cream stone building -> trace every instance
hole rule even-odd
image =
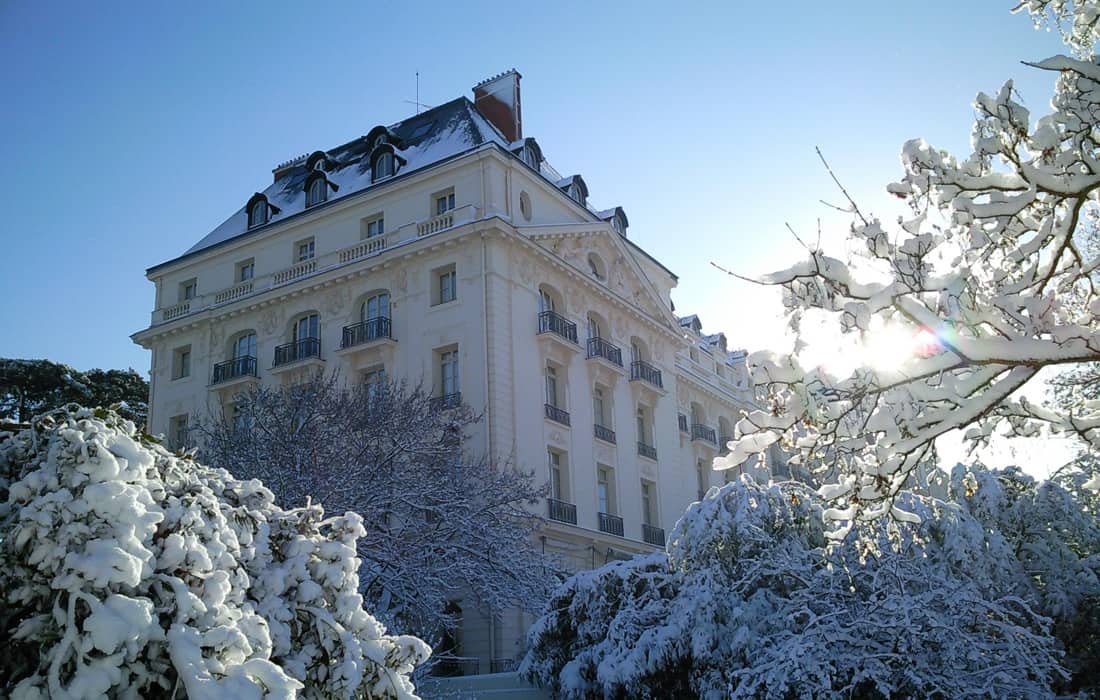
[[[678,279],[627,235],[628,220],[622,208],[595,209],[581,175],[563,176],[548,163],[535,139],[522,135],[519,73],[512,70],[476,85],[473,101],[462,97],[329,150],[295,158],[274,168],[272,185],[242,200],[242,208],[185,253],[146,271],[156,290],[150,326],[132,337],[152,353],[149,429],[180,445],[196,418],[231,409],[235,394],[252,383],[282,384],[319,369],[368,383],[392,376],[425,381],[444,402],[460,399],[485,415],[469,447],[544,475],[550,486],[539,543],[575,570],[655,549],[686,506],[723,478],[708,467],[751,399],[742,352],[729,352],[724,335],[704,335],[698,318],[674,316],[670,294]],[[513,610],[486,613],[460,601],[464,620],[459,642],[470,672],[507,669],[520,655],[529,617]]]

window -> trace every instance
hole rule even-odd
[[[447,396],[457,395],[459,392],[459,376],[458,353],[457,349],[445,351],[439,353],[440,374],[441,396]]]
[[[440,193],[433,196],[434,206],[434,212],[436,216],[442,215],[455,208],[455,196],[453,190]]]
[[[630,346],[631,356],[632,362],[637,362],[643,360],[643,355],[641,347],[638,343],[632,340]]]
[[[315,258],[315,240],[311,238],[306,240],[301,241],[296,244],[296,249],[297,253],[296,258],[296,262],[303,262]]]
[[[699,458],[696,469],[698,500],[702,500],[704,497],[708,489],[708,479],[705,460]]]
[[[234,359],[250,357],[256,357],[257,347],[255,333],[250,332],[239,337],[234,344]]]
[[[384,226],[384,220],[382,216],[378,216],[377,218],[371,219],[364,222],[363,234],[363,238],[372,238],[383,235],[385,233]]]
[[[247,281],[253,279],[254,275],[254,259],[248,259],[237,264],[236,268],[236,280],[238,283]]]
[[[378,318],[390,318],[390,296],[388,292],[379,292],[368,297],[363,303],[361,309],[361,321],[369,321]]]
[[[643,480],[641,483],[641,500],[643,524],[651,526],[655,526],[657,518],[656,517],[655,489],[653,483],[648,481]]]
[[[251,205],[248,216],[249,217],[248,226],[250,228],[262,225],[268,222],[269,210],[268,203],[263,199],[259,199]]]
[[[381,153],[375,157],[372,167],[372,181],[376,181],[394,175],[394,156],[392,152],[387,151]]]
[[[532,207],[529,194],[525,191],[520,193],[519,203],[521,214],[526,221],[531,221],[532,217]]]
[[[179,290],[179,301],[182,302],[192,300],[197,297],[197,282],[194,278],[180,283]]]
[[[383,367],[377,367],[364,372],[363,377],[363,382],[366,387],[367,396],[370,401],[374,401],[381,393],[386,381],[385,375],[385,371]]]
[[[649,426],[648,413],[645,406],[638,406],[636,416],[637,439],[641,443],[652,446],[649,439]]]
[[[311,339],[317,339],[320,337],[319,328],[319,314],[312,314],[298,320],[295,324],[294,333],[294,340],[299,341],[303,341]]]
[[[548,449],[549,471],[550,497],[559,501],[565,501],[566,492],[565,483],[565,472],[563,454],[556,450]]]
[[[189,414],[181,414],[171,418],[169,422],[169,433],[168,437],[170,446],[176,450],[180,450],[185,449],[190,446],[189,433]]]
[[[614,216],[611,220],[612,227],[617,233],[622,234],[624,233],[624,229],[622,221],[618,216]]]
[[[544,312],[548,311],[552,313],[555,309],[555,302],[551,293],[546,288],[540,288],[539,293],[539,311]]]
[[[525,145],[523,149],[523,154],[522,158],[525,163],[537,171],[539,170],[540,160],[539,155],[535,148],[530,145]]]
[[[609,420],[605,398],[604,388],[598,386],[593,389],[593,411],[596,424],[605,427],[610,428]]]
[[[455,266],[453,264],[446,267],[438,269],[434,271],[435,283],[435,304],[442,304],[454,301],[457,297],[457,282]]]
[[[190,376],[191,353],[191,345],[178,348],[173,351],[172,366],[172,379],[178,379],[186,378]]]
[[[615,514],[616,507],[614,500],[614,481],[612,469],[604,465],[597,465],[597,484],[598,512],[608,514]]]
[[[309,180],[306,201],[306,207],[314,206],[327,200],[328,183],[324,176],[317,176]]]
[[[601,337],[601,330],[599,321],[595,318],[589,315],[587,322],[588,337],[589,339]]]
[[[551,406],[557,408],[559,407],[559,399],[557,370],[552,366],[547,365],[545,372],[546,394],[546,403]]]

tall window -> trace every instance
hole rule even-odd
[[[297,244],[297,262],[303,262],[314,258],[315,254],[315,241],[312,239],[308,239]]]
[[[544,289],[539,289],[539,311],[544,312],[548,311],[553,312],[555,309],[554,299],[548,290]]]
[[[361,321],[369,321],[378,318],[390,318],[390,296],[388,292],[381,292],[367,298],[362,305],[361,310]]]
[[[553,450],[548,450],[549,460],[550,498],[561,501],[565,500],[564,496],[563,477],[563,469],[561,453]]]
[[[608,514],[614,514],[614,507],[612,485],[612,477],[610,469],[601,465],[597,469],[597,480],[598,512]]]
[[[169,434],[170,442],[173,449],[183,449],[189,446],[189,414],[183,414],[174,416],[170,419]]]
[[[458,350],[451,350],[440,353],[440,371],[442,395],[447,396],[454,395],[459,393],[459,381]]]
[[[294,337],[296,341],[303,341],[309,339],[316,339],[320,337],[319,328],[319,315],[315,314],[311,314],[298,320],[295,324]]]
[[[308,188],[306,205],[307,207],[316,205],[325,201],[327,197],[327,182],[324,177],[318,176],[311,181]]]
[[[438,296],[438,303],[442,304],[454,301],[457,297],[456,272],[453,266],[442,271],[437,274]]]
[[[189,345],[184,347],[178,348],[173,352],[173,360],[172,375],[173,379],[178,379],[185,378],[190,376],[191,353],[191,346]]]
[[[703,500],[708,488],[708,483],[705,460],[699,459],[697,462],[696,470],[698,499]]]
[[[644,481],[641,482],[641,499],[643,523],[647,525],[654,526],[656,521],[655,504],[655,496],[652,482]]]
[[[441,215],[455,208],[455,196],[453,191],[444,193],[435,196],[434,204],[435,208],[435,215]]]
[[[638,439],[639,442],[649,445],[647,425],[648,422],[645,407],[639,406],[637,410],[636,419],[636,423]]]
[[[598,320],[591,316],[589,316],[587,320],[588,335],[589,339],[601,337],[601,328]]]
[[[179,299],[181,302],[194,299],[197,295],[197,281],[193,279],[180,283]]]
[[[248,333],[238,338],[234,345],[234,359],[238,359],[248,357],[256,357],[256,350],[257,346],[255,333]]]
[[[632,362],[637,362],[643,360],[641,348],[636,342],[632,341],[630,345],[631,356]]]
[[[593,389],[593,411],[596,424],[605,427],[609,427],[604,395],[604,390],[598,386]]]
[[[363,381],[366,387],[367,394],[369,401],[374,401],[381,393],[386,381],[384,368],[380,367],[366,371],[363,375]]]
[[[558,382],[556,369],[552,366],[547,365],[545,373],[546,393],[546,403],[554,407],[559,407]]]

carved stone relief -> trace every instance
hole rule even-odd
[[[337,315],[342,312],[345,306],[350,301],[350,291],[345,287],[330,291],[326,296],[324,303],[324,309],[327,314],[333,315]]]

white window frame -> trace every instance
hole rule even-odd
[[[457,346],[455,348],[439,351],[440,386],[441,396],[450,396],[458,394],[460,390],[459,356]]]
[[[236,283],[242,283],[253,279],[255,274],[255,265],[254,258],[250,258],[236,264]]]
[[[314,237],[297,241],[295,247],[295,263],[305,262],[309,260],[314,259],[316,254]]]
[[[306,195],[306,207],[311,207],[327,201],[328,189],[328,183],[325,177],[318,176],[311,181]]]
[[[454,191],[452,187],[451,189],[438,192],[432,195],[433,216],[440,216],[456,209],[455,203],[456,203]]]
[[[434,270],[433,275],[435,302],[435,306],[452,302],[457,299],[457,272],[455,264],[451,264]]]

